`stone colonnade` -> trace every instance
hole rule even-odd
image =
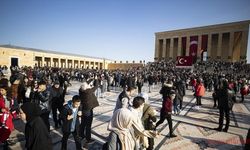
[[[47,66],[50,67],[68,68],[75,68],[92,69],[101,69],[103,68],[103,64],[102,62],[98,62],[87,60],[76,59],[68,58],[62,58],[58,57],[52,58],[54,57],[38,56],[34,56],[35,58],[35,65],[39,67]]]
[[[206,60],[221,60],[233,62],[235,61],[246,60],[249,28],[250,21],[244,21],[240,22],[224,24],[208,26],[188,29],[177,30],[164,32],[160,32],[156,33],[155,44],[155,61],[158,61],[168,59],[176,59],[177,56],[195,56],[199,59],[202,57],[206,57]]]

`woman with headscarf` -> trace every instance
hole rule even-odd
[[[152,138],[156,137],[159,133],[154,131],[148,130],[144,130],[136,121],[136,119],[134,115],[129,109],[125,108],[122,108],[115,111],[111,120],[108,125],[108,130],[111,131],[109,137],[108,141],[104,147],[103,149],[114,150],[114,149],[119,150],[133,150],[135,147],[136,141],[136,137],[140,136],[144,136]]]
[[[27,150],[52,150],[52,145],[49,133],[46,126],[44,122],[40,117],[41,111],[40,107],[37,104],[28,102],[21,106],[20,112],[20,116],[22,120],[26,121],[25,132],[25,136],[26,142],[25,146]]]

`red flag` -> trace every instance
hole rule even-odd
[[[176,58],[177,62],[176,67],[183,67],[188,66],[188,67],[192,66],[193,62],[193,57],[191,56],[177,56],[177,60]]]
[[[191,36],[190,39],[189,55],[190,56],[196,57],[197,56],[198,42],[198,36]]]

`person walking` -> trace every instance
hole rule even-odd
[[[175,91],[171,90],[167,95],[168,95],[167,97],[163,99],[162,107],[160,113],[160,120],[156,123],[155,130],[156,130],[159,125],[163,123],[165,119],[167,119],[169,126],[169,136],[170,138],[175,137],[177,136],[173,133],[172,120],[171,116],[172,112],[172,109],[173,101],[176,95],[175,96]]]

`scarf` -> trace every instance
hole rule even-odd
[[[133,117],[131,111],[126,108],[122,108],[115,111],[111,120],[108,125],[108,130],[111,131],[115,132],[118,136],[122,144],[122,150],[130,150],[134,149],[135,145],[135,142],[130,132],[130,129],[132,125],[133,121]]]

